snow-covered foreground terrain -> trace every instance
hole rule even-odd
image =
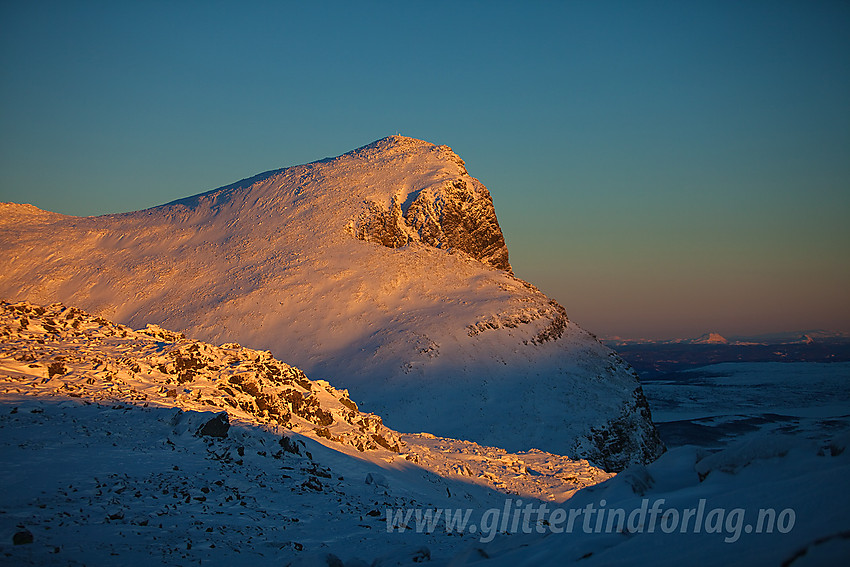
[[[0,558],[36,564],[73,562],[122,565],[141,563],[152,556],[159,562],[179,565],[203,561],[255,564],[259,561],[322,557],[330,553],[347,560],[357,557],[405,562],[431,555],[449,557],[462,542],[480,538],[467,530],[447,534],[444,518],[425,532],[387,530],[396,510],[461,509],[479,517],[483,510],[503,505],[506,494],[529,501],[562,502],[578,490],[612,476],[588,463],[536,450],[518,453],[423,433],[401,434],[383,426],[380,417],[361,412],[345,391],[315,380],[266,353],[231,344],[215,347],[154,326],[137,331],[62,305],[1,304],[0,316],[0,475],[4,488],[0,502]],[[32,537],[32,544],[13,545],[13,537]]]
[[[272,352],[274,356],[349,391],[365,409],[381,415],[394,430],[430,432],[518,451],[534,448],[593,460],[612,471],[654,459],[663,451],[636,376],[622,359],[568,319],[565,308],[513,274],[491,195],[450,148],[400,136],[392,136],[334,158],[265,173],[209,192],[142,211],[96,217],[70,217],[19,204],[0,204],[0,298],[49,304],[58,301],[137,328],[153,323],[211,343],[239,343]]]
[[[547,515],[549,525],[541,527],[541,533],[507,535],[486,545],[475,545],[454,558],[454,565],[514,566],[519,565],[683,565],[800,566],[845,565],[850,553],[850,492],[846,489],[850,471],[850,436],[845,435],[826,443],[807,442],[791,436],[773,435],[733,444],[713,454],[691,445],[674,448],[648,467],[633,467],[605,483],[581,491],[565,504],[566,512],[554,520],[554,512]],[[570,514],[576,516],[570,527]]]
[[[378,475],[379,467],[329,450],[315,443],[293,444],[300,454],[280,445],[280,436],[245,425],[231,427],[226,438],[195,436],[193,428],[212,415],[179,414],[179,410],[123,404],[91,404],[79,399],[3,396],[0,407],[2,433],[0,472],[4,484],[0,517],[0,556],[5,564],[61,565],[222,564],[244,565],[283,564],[304,555],[333,553],[347,560],[354,556],[372,559],[385,553],[415,556],[423,545],[437,553],[447,538],[420,536],[414,541],[386,531],[386,507],[419,505],[419,501],[441,504],[454,484],[430,475],[394,475],[379,477],[382,485],[366,483],[367,474]],[[32,544],[13,546],[13,534],[32,533]]]
[[[787,565],[800,566],[845,565],[850,553],[850,493],[847,489],[850,467],[850,363],[726,363],[666,375],[644,383],[644,389],[668,452],[649,466],[631,468],[602,484],[584,489],[564,504],[567,511],[578,512],[569,531],[569,515],[560,518],[557,530],[552,529],[553,512],[547,515],[550,525],[540,534],[514,534],[464,552],[452,563],[494,566],[575,564],[586,565]]]
[[[850,469],[850,435],[823,422],[812,422],[804,429],[770,428],[710,444],[676,446],[650,466],[635,466],[614,477],[586,463],[537,451],[512,454],[501,449],[424,434],[402,434],[385,427],[377,416],[360,412],[344,391],[310,378],[266,353],[231,344],[215,347],[154,326],[137,332],[72,308],[3,303],[0,318],[0,560],[6,564],[71,565],[207,564],[212,565],[403,565],[428,561],[435,565],[683,565],[839,565],[850,552],[850,494],[845,488]],[[847,404],[846,365],[725,365],[696,371],[691,380],[650,383],[648,391],[661,419],[734,416],[745,404],[749,415],[797,408],[797,413],[836,419]],[[833,394],[831,409],[822,401]]]

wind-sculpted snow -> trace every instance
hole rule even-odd
[[[512,273],[490,194],[448,147],[394,135],[339,157],[265,173],[221,188],[144,211],[84,218],[46,213],[28,205],[5,205],[0,216],[0,296],[16,301],[74,304],[97,315],[139,328],[151,322],[215,344],[235,342],[267,350],[310,374],[348,389],[362,407],[381,416],[391,428],[467,439],[512,451],[536,449],[591,459],[611,470],[654,459],[663,451],[634,373],[626,363],[568,319],[564,308]]]

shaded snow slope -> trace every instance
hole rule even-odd
[[[62,301],[135,327],[154,322],[212,343],[237,342],[268,350],[315,376],[349,389],[367,410],[381,414],[394,429],[429,432],[517,450],[530,448],[590,458],[611,470],[655,458],[662,450],[638,382],[627,364],[568,319],[563,308],[512,273],[489,193],[449,148],[395,135],[339,157],[262,174],[216,190],[143,211],[98,217],[65,217],[7,205],[0,220],[0,297],[44,303]]]
[[[500,448],[484,447],[472,442],[438,437],[427,433],[402,434],[385,427],[380,416],[361,411],[345,390],[338,390],[324,380],[310,380],[302,371],[273,358],[270,353],[247,348],[231,343],[216,347],[152,325],[137,331],[59,304],[38,307],[27,303],[10,304],[2,302],[0,306],[0,394],[74,398],[95,402],[123,402],[228,415],[228,422],[259,426],[278,433],[294,432],[340,451],[387,466],[423,468],[439,476],[523,496],[560,501],[582,487],[605,479],[610,475],[586,462],[539,451],[511,454]]]
[[[313,379],[264,352],[229,344],[215,347],[154,326],[137,331],[62,305],[0,304],[0,513],[0,563],[19,565],[182,565],[200,563],[236,565],[413,565],[429,559],[432,565],[782,565],[843,565],[850,550],[849,494],[845,487],[850,468],[850,437],[824,422],[818,435],[782,429],[749,434],[714,451],[691,445],[676,447],[648,466],[634,466],[614,477],[586,463],[536,451],[512,454],[501,449],[425,434],[400,434],[382,425],[376,416],[360,412],[343,391]],[[823,401],[823,389],[838,382],[844,365],[795,365],[773,387],[795,385],[801,400]],[[743,365],[735,374],[726,365],[710,368],[717,384],[763,390],[765,377],[778,375],[774,365]],[[396,446],[359,445],[374,432]],[[455,514],[452,521],[417,516],[435,510]],[[720,398],[693,390],[692,395],[709,407]],[[469,522],[455,522],[458,512],[468,515]],[[270,412],[274,400],[287,402]]]
[[[850,554],[850,493],[846,488],[850,464],[850,363],[725,363],[664,375],[643,384],[668,452],[652,464],[630,468],[605,483],[586,488],[565,503],[564,509],[577,514],[569,530],[568,518],[550,513],[538,534],[534,523],[526,533],[496,539],[489,545],[474,544],[449,564],[490,566],[543,565],[683,565],[802,566],[845,565]]]
[[[710,453],[692,446],[676,447],[647,467],[637,466],[623,472],[607,482],[581,491],[568,504],[567,512],[578,512],[570,526],[568,515],[537,530],[535,525],[524,534],[498,538],[486,545],[475,543],[449,563],[454,566],[504,567],[579,564],[583,566],[673,565],[736,566],[805,566],[844,565],[850,555],[850,493],[845,489],[850,467],[849,438],[846,434],[822,444],[783,435],[770,434],[731,444],[720,452]]]
[[[501,505],[507,495],[539,502],[563,502],[578,490],[613,476],[586,462],[538,451],[513,454],[498,448],[425,434],[400,434],[384,426],[378,416],[361,412],[345,391],[306,377],[302,372],[262,352],[231,344],[216,347],[152,325],[137,331],[59,304],[47,306],[0,303],[0,482],[0,562],[35,565],[92,563],[107,565],[214,563],[237,565],[304,560],[308,564],[339,564],[326,561],[328,553],[345,560],[378,558],[385,565],[408,564],[432,555],[450,557],[460,547],[479,538],[473,533],[447,531],[442,520],[425,530],[387,530],[388,510],[454,508],[477,511]],[[20,538],[32,539],[31,544],[12,544]]]

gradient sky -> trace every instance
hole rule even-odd
[[[263,171],[337,155],[395,132],[452,147],[492,192],[516,273],[564,304],[570,317],[596,334],[663,338],[696,336],[711,330],[728,335],[820,328],[850,332],[850,3],[844,2],[361,2],[49,2],[4,0],[0,5],[0,201],[27,202],[48,210],[81,216],[135,210],[205,191]]]

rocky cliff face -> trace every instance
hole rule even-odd
[[[46,303],[61,301],[134,327],[155,323],[211,343],[237,343],[268,350],[313,375],[348,389],[361,408],[379,414],[395,430],[423,431],[515,450],[534,448],[591,459],[612,468],[654,459],[662,450],[636,378],[627,364],[569,320],[563,307],[511,273],[508,254],[489,193],[449,148],[395,135],[333,159],[269,172],[199,195],[143,211],[99,217],[65,217],[10,204],[0,218],[0,298]]]
[[[392,248],[400,247],[413,242],[420,242],[436,248],[456,249],[498,269],[512,272],[508,257],[508,250],[497,219],[491,195],[484,185],[477,180],[468,176],[463,161],[444,145],[437,150],[447,153],[454,162],[460,166],[461,174],[457,179],[448,180],[441,186],[421,188],[408,193],[403,203],[400,195],[394,195],[388,208],[374,202],[369,202],[367,210],[360,215],[354,227],[354,233],[357,238]]]

